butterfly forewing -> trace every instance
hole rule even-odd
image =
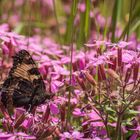
[[[42,104],[46,99],[47,97],[48,99],[50,98],[50,94],[46,94],[45,85],[41,76],[34,61],[29,53],[25,50],[20,50],[13,58],[13,66],[10,71],[9,74],[8,78],[5,81],[2,87],[1,92],[2,98],[1,100],[5,106],[9,110],[11,110],[12,106],[19,107],[23,106],[24,107],[28,110],[30,106],[31,108],[31,109],[35,106]]]

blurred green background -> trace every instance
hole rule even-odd
[[[140,37],[140,1],[138,0],[78,0],[9,0],[0,0],[0,19],[1,24],[6,23],[10,26],[10,30],[26,36],[40,35],[41,36],[48,36],[53,39],[62,44],[68,45],[73,42],[76,43],[78,49],[82,47],[85,42],[91,42],[96,39],[101,40],[109,40],[113,42],[118,42],[119,40],[123,40],[127,41],[133,35],[137,41]]]

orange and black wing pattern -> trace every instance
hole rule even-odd
[[[50,99],[51,98],[50,94],[47,94],[46,92],[45,85],[36,65],[30,54],[25,50],[20,50],[13,58],[13,66],[10,71],[8,77],[5,81],[2,87],[1,92],[1,100],[5,107],[10,111],[12,107],[23,107],[30,110],[35,106],[37,106],[45,102],[46,99]]]

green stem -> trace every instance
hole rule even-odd
[[[68,97],[68,109],[67,114],[66,127],[67,128],[69,122],[70,125],[71,121],[70,123],[71,113],[71,102],[70,104],[71,96],[72,91],[73,93],[72,82],[72,67],[73,53],[73,32],[72,34],[72,38],[71,49],[70,54],[71,52],[70,57],[71,57],[70,68],[70,85]]]
[[[3,19],[1,17],[2,17],[3,9],[3,1],[0,1],[0,15],[1,20]],[[0,21],[1,24],[2,22],[3,21]]]
[[[107,124],[104,124],[106,129],[108,139],[109,137],[110,139],[110,136],[109,129]]]
[[[119,11],[120,9],[119,8],[121,4],[121,0],[115,0],[114,5],[112,17],[112,25],[111,29],[112,33],[111,41],[114,42],[115,42],[115,34],[117,23],[117,22],[119,15]]]
[[[118,116],[116,130],[116,140],[121,140],[121,128],[122,118],[122,114],[120,113],[118,113]]]
[[[93,109],[96,113],[96,115],[97,113],[99,117],[100,117],[104,124],[107,132],[107,137],[110,138],[110,135],[108,125],[108,113],[105,114],[105,120],[104,118],[102,114],[103,113],[101,113],[97,111],[95,111],[97,110],[93,108]],[[105,110],[104,109],[100,103],[94,101],[92,97],[90,97],[91,101],[98,105],[99,105],[101,110]]]
[[[57,27],[57,32],[60,42],[61,44],[62,42],[62,40],[59,29],[59,23],[57,14],[56,7],[55,0],[53,0],[53,5],[55,18],[57,24],[56,29]]]
[[[71,8],[71,13],[69,19],[67,21],[67,25],[65,37],[65,43],[68,44],[72,42],[70,42],[71,40],[72,33],[74,30],[74,20],[76,15],[77,9],[77,7],[79,0],[73,0]]]
[[[85,39],[87,40],[89,32],[90,18],[90,9],[91,1],[89,0],[86,1],[86,6],[85,19]]]
[[[128,25],[127,32],[127,40],[128,42],[129,32],[131,21],[132,13],[133,5],[132,1],[134,0],[131,0],[130,4],[129,17]]]
[[[71,45],[70,54],[70,60],[71,58],[70,63],[70,87],[68,97],[68,109],[67,114],[66,127],[67,129],[68,123],[72,123],[70,122],[71,114],[71,102],[70,104],[71,96],[71,92],[73,92],[72,85],[72,67],[73,53],[73,47],[74,33],[74,28],[73,30],[74,26],[72,23],[71,34],[70,39],[71,43],[70,47]],[[77,3],[76,0],[73,1],[73,5],[72,8],[73,6],[72,11],[72,16],[74,19],[76,12],[76,7]]]

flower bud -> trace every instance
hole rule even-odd
[[[116,70],[116,66],[117,62],[116,58],[110,58],[110,62],[113,64],[108,64],[108,67],[111,69]]]
[[[82,78],[81,78],[77,75],[76,74],[76,79],[82,89],[85,90],[86,88],[86,87]]]
[[[91,74],[87,71],[84,72],[84,73],[87,80],[94,86],[98,85],[97,84],[96,80],[95,80]]]
[[[17,128],[22,124],[26,117],[26,114],[24,113],[22,114],[21,114],[18,118],[15,123],[14,128]]]
[[[42,118],[42,122],[45,123],[48,121],[49,116],[50,112],[50,108],[49,105],[48,105],[44,114]]]
[[[112,69],[107,69],[106,71],[109,76],[120,82],[121,82],[120,79],[119,75]]]
[[[65,105],[62,105],[61,108],[60,112],[61,116],[61,122],[64,122],[65,120],[65,113],[66,113],[65,109]]]
[[[132,72],[132,67],[131,67],[129,68],[128,68],[126,72],[125,78],[124,82],[125,80],[125,83],[128,83],[129,80]]]
[[[118,67],[121,67],[122,65],[122,48],[118,48]]]
[[[138,78],[139,68],[139,63],[135,63],[133,67],[133,79],[135,82]]]
[[[98,68],[98,79],[99,81],[104,80],[106,80],[106,76],[104,66],[103,65],[99,65]]]

